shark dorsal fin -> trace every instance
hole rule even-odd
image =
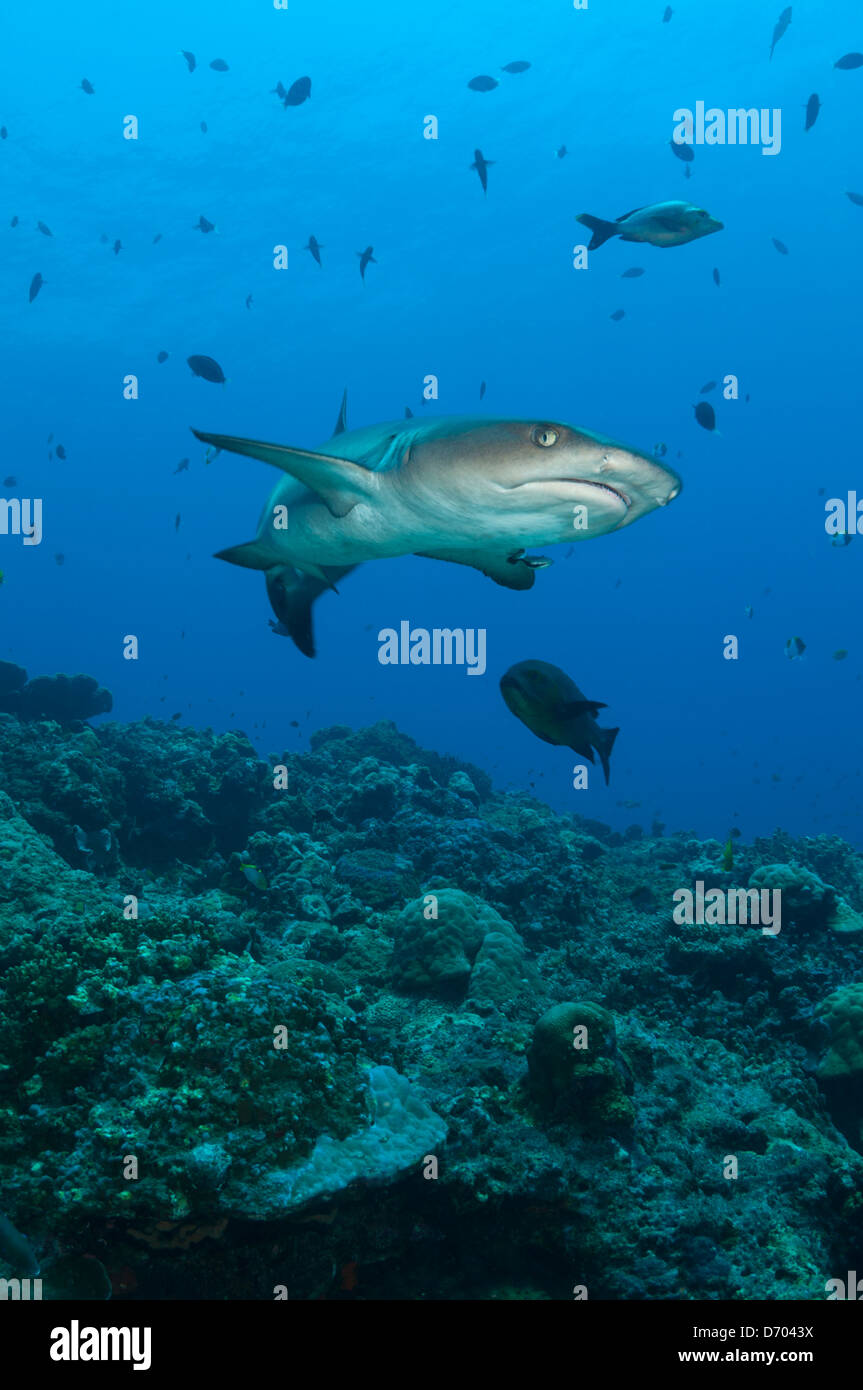
[[[374,474],[369,470],[347,460],[311,451],[242,438],[201,432],[192,430],[197,438],[220,449],[258,459],[278,468],[318,495],[333,515],[343,517],[360,501],[368,499],[379,484]]]

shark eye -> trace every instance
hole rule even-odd
[[[551,447],[556,444],[560,436],[558,431],[551,427],[545,426],[535,426],[531,432],[531,438],[534,443],[542,447]]]

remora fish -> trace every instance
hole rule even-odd
[[[611,222],[585,213],[578,216],[576,220],[589,228],[593,234],[587,250],[594,250],[616,235],[626,242],[644,242],[662,248],[682,245],[723,229],[724,224],[713,218],[708,212],[685,201],[669,201],[634,209]]]
[[[206,444],[267,462],[284,472],[262,511],[255,540],[220,552],[216,557],[266,574],[268,595],[276,617],[305,655],[314,656],[311,614],[313,601],[362,561],[413,554],[474,567],[505,587],[521,590],[533,587],[535,570],[551,562],[525,553],[527,547],[587,539],[620,529],[676,498],[682,486],[678,476],[653,458],[603,437],[563,424],[469,416],[401,420],[338,433],[321,452],[192,430]]]
[[[560,668],[543,661],[531,659],[517,663],[504,674],[500,681],[501,693],[508,707],[537,737],[550,744],[570,747],[593,764],[593,749],[598,753],[607,786],[609,782],[609,759],[619,728],[601,729],[596,722],[600,710],[606,707],[604,703],[587,699],[571,679]]]

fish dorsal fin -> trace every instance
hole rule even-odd
[[[616,219],[619,223],[630,217],[634,215],[643,209],[641,206],[623,214]]]
[[[564,707],[563,712],[567,715],[577,718],[588,713],[594,720],[598,715],[601,709],[607,708],[606,702],[598,702],[585,699],[568,702]]]
[[[442,550],[418,552],[423,558],[438,559],[475,568],[502,586],[515,590],[526,590],[533,587],[535,580],[535,570],[526,564],[511,561],[507,555],[480,551],[458,550],[450,551]]]
[[[236,437],[193,431],[197,438],[218,448],[264,461],[280,469],[317,494],[334,516],[344,517],[358,502],[369,499],[379,484],[374,474],[367,469],[347,460],[311,451]]]

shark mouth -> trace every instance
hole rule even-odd
[[[576,483],[599,489],[616,497],[622,502],[628,510],[632,504],[630,497],[616,488],[606,483],[591,479],[573,478],[575,479],[556,479],[551,481],[556,481]]]

